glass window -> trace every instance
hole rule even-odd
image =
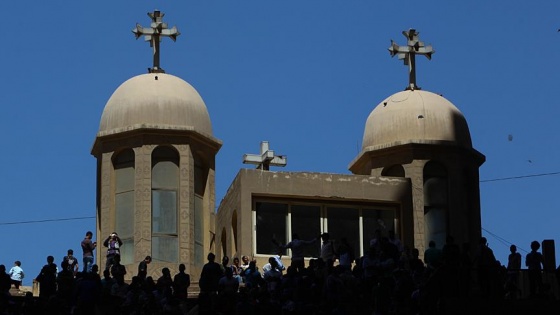
[[[341,238],[345,237],[354,250],[356,255],[359,253],[360,245],[359,210],[354,208],[328,207],[327,212],[328,232],[331,240],[333,240],[338,247]]]
[[[445,167],[438,162],[430,161],[424,166],[424,212],[425,244],[432,240],[436,242],[436,246],[441,249],[444,244],[447,232],[447,225],[448,193],[447,172]]]
[[[122,264],[132,264],[134,261],[134,242],[133,238],[121,239],[123,241],[123,245],[120,247],[121,263]],[[120,238],[120,233],[119,236]]]
[[[395,212],[391,210],[365,209],[362,210],[363,230],[363,246],[365,252],[369,248],[370,242],[374,237],[376,230],[379,230],[383,236],[388,236],[388,231],[393,230],[396,232],[394,224],[395,220]]]
[[[152,196],[152,233],[177,234],[177,200],[176,191],[154,190]]]
[[[177,252],[178,245],[178,241],[177,237],[156,236],[152,238],[152,256],[158,257],[158,261],[173,262],[178,262],[178,250]]]
[[[121,239],[133,238],[134,230],[134,191],[125,192],[116,194],[115,198],[115,202],[116,214],[115,221],[116,231]]]
[[[301,240],[311,240],[318,237],[321,233],[320,206],[296,205],[291,205],[291,231],[299,236]],[[320,257],[320,240],[314,245],[309,245],[304,247],[304,253],[305,257]]]
[[[362,208],[356,205],[340,206],[331,206],[320,201],[315,202],[311,201],[307,204],[293,204],[289,202],[275,202],[257,201],[255,205],[256,229],[256,247],[257,254],[267,255],[276,253],[277,248],[272,239],[284,244],[291,240],[291,235],[287,235],[289,226],[292,233],[297,233],[301,240],[312,240],[321,234],[322,221],[326,219],[326,229],[337,246],[341,238],[345,237],[353,247],[356,255],[363,255],[364,251],[368,249],[370,241],[376,229],[379,229],[385,237],[389,230],[395,230],[395,210],[390,208],[382,209]],[[320,257],[320,242],[317,242],[316,246],[312,245],[307,246],[304,251],[305,257]],[[359,227],[361,218],[363,226]]]
[[[256,215],[257,253],[262,254],[276,254],[277,248],[272,241],[274,239],[278,242],[284,244],[286,243],[286,224],[288,209],[288,204],[262,202],[256,202]]]
[[[135,184],[134,151],[130,149],[120,153],[114,158],[113,163],[115,174],[115,230],[123,241],[123,245],[120,250],[122,264],[129,264],[134,262],[134,230]]]
[[[178,194],[179,178],[178,155],[175,150],[169,147],[160,147],[155,149],[152,155],[152,251],[152,258],[155,260],[169,262],[178,262]]]
[[[173,161],[158,161],[154,166],[152,172],[152,188],[165,188],[176,189],[178,185],[178,168],[177,164]]]

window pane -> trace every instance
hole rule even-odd
[[[133,190],[128,192],[122,193],[115,195],[115,205],[116,221],[115,225],[116,231],[122,238],[133,238],[134,222],[134,194]]]
[[[178,242],[177,237],[152,237],[152,258],[155,260],[167,262],[173,262],[171,263],[177,262],[178,258]]]
[[[320,206],[292,205],[291,208],[291,227],[292,233],[296,233],[303,240],[311,240],[318,237],[321,233]],[[320,257],[320,244],[319,240],[316,244],[312,244],[304,247],[304,253],[305,257]]]
[[[177,234],[177,200],[176,191],[153,190],[152,193],[152,233]]]
[[[394,225],[395,216],[395,212],[391,210],[384,210],[366,209],[362,209],[363,225],[363,236],[364,252],[368,250],[370,242],[374,237],[376,230],[379,230],[383,236],[388,236],[388,230],[395,230]]]
[[[446,213],[445,209],[437,208],[426,208],[426,212],[424,217],[425,225],[425,233],[426,237],[425,242],[426,246],[432,240],[436,242],[436,247],[441,249],[445,243],[446,239],[447,231],[446,227],[447,223]]]
[[[262,254],[276,254],[277,248],[273,243],[271,239],[275,239],[280,243],[286,243],[286,221],[288,208],[287,204],[268,203],[256,202],[256,229],[257,253]]]
[[[359,210],[352,208],[343,208],[329,207],[327,210],[328,232],[331,239],[335,242],[337,248],[341,238],[346,238],[354,250],[355,255],[359,254],[360,247],[359,224]]]
[[[134,186],[135,174],[134,167],[128,167],[122,168],[115,169],[115,174],[116,178],[115,179],[116,191],[114,192],[118,193],[126,191],[134,190]]]
[[[120,239],[123,241],[123,245],[120,247],[121,263],[122,264],[130,264],[134,262],[134,243],[133,239]]]
[[[168,161],[159,161],[154,166],[152,172],[152,189],[163,188],[172,189],[176,189],[178,185],[178,166],[174,162]]]
[[[205,176],[207,176],[207,174],[201,166],[195,165],[194,170],[194,185],[195,193],[199,195],[203,196],[205,191],[206,180]]]

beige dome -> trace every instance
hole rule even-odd
[[[389,97],[380,103],[370,114],[366,123],[363,139],[362,150],[371,147],[388,147],[408,143],[449,143],[458,145],[463,147],[472,148],[472,143],[467,123],[461,112],[450,102],[442,96],[430,92],[419,90],[405,90]]]
[[[205,103],[195,89],[185,81],[175,76],[163,73],[150,73],[136,76],[128,80],[118,87],[106,104],[101,118],[98,136],[107,135],[141,128],[164,129],[192,130],[207,136],[212,136],[212,129],[209,115]]]

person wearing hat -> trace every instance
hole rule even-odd
[[[103,243],[104,246],[107,247],[106,263],[105,270],[109,270],[112,264],[113,266],[114,263],[114,257],[118,255],[120,256],[120,247],[121,247],[123,243],[116,232],[112,232]]]

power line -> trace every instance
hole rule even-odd
[[[497,178],[493,179],[481,180],[479,181],[480,183],[487,182],[503,181],[510,180],[527,178],[534,177],[538,177],[555,175],[559,175],[560,173],[560,172],[549,172],[551,173],[547,173],[533,174],[520,176],[510,177]]]
[[[67,218],[49,219],[39,220],[27,221],[7,222],[0,222],[0,225],[9,225],[28,224],[39,223],[52,222],[69,221],[76,220],[95,219],[94,215],[89,217],[79,217]]]
[[[499,236],[495,234],[484,228],[481,229],[484,230],[484,231],[495,238],[501,243],[507,246],[508,248],[510,245],[514,245],[514,244]],[[526,253],[528,253],[528,251],[516,245],[517,249]]]

